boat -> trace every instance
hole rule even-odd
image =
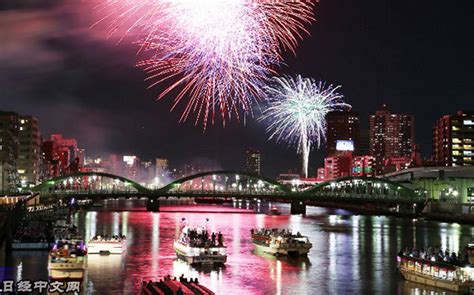
[[[223,241],[223,237],[221,233],[209,233],[205,228],[195,228],[184,226],[178,239],[174,240],[174,249],[176,254],[179,259],[183,260],[192,265],[221,265],[225,264],[227,259],[226,250]]]
[[[272,216],[277,216],[281,215],[281,212],[277,209],[279,208],[273,207],[272,207],[270,211],[266,214]]]
[[[429,259],[417,257],[412,257],[412,255],[400,254],[397,258],[399,271],[406,280],[417,283],[444,289],[456,292],[474,294],[474,244],[469,244],[467,248],[468,257],[467,261],[457,261],[456,263],[443,261],[439,261],[433,257]]]
[[[312,247],[308,237],[302,235],[298,232],[297,234],[293,234],[291,230],[283,229],[252,229],[251,232],[252,243],[256,246],[256,249],[264,252],[278,256],[279,255],[284,255],[293,256],[306,255]]]
[[[116,254],[121,254],[125,251],[126,247],[126,237],[122,235],[106,236],[102,236],[95,236],[90,240],[89,240],[87,244],[88,254],[99,254],[103,255]]]
[[[83,279],[86,266],[86,259],[87,251],[83,242],[78,243],[62,242],[57,242],[54,246],[49,255],[48,264],[48,269],[50,280],[81,280]]]
[[[199,283],[198,279],[187,279],[182,275],[178,280],[175,276],[173,279],[169,276],[165,277],[159,281],[155,282],[151,281],[143,281],[141,285],[140,295],[151,294],[181,294],[210,295],[214,295],[215,293]]]

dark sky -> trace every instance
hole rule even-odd
[[[147,90],[143,72],[135,66],[137,48],[127,40],[118,44],[114,39],[106,39],[101,29],[90,29],[95,13],[88,1],[2,0],[0,4],[0,109],[35,115],[39,118],[41,131],[46,136],[53,132],[76,138],[89,155],[111,152],[137,154],[143,158],[168,157],[173,165],[199,160],[209,162],[217,168],[241,168],[244,148],[252,146],[262,149],[264,173],[274,177],[279,172],[298,166],[294,150],[267,141],[263,126],[250,119],[245,126],[234,122],[223,128],[218,124],[204,132],[191,121],[179,125],[179,112],[169,113],[172,98],[155,102],[159,89]],[[289,55],[282,73],[310,76],[343,86],[342,91],[346,99],[361,116],[363,126],[368,127],[368,115],[383,103],[387,103],[392,111],[416,115],[416,139],[426,157],[431,151],[431,127],[438,117],[463,109],[474,109],[473,56],[474,49],[472,15],[474,4],[472,0],[443,1],[439,0],[396,1],[392,0],[322,0],[316,9],[317,22],[311,26],[311,36],[300,43],[296,57]],[[310,161],[312,168],[320,165],[323,152],[314,149]]]

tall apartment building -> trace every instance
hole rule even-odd
[[[375,174],[378,175],[383,174],[383,169],[385,161],[393,157],[404,157],[408,158],[411,156],[414,143],[414,118],[412,115],[398,114],[392,114],[384,104],[381,109],[377,110],[375,114],[370,116],[369,120],[370,126],[369,132],[370,136],[370,155],[375,158]]]
[[[327,123],[326,138],[326,157],[334,156],[337,151],[337,142],[343,140],[348,141],[352,141],[356,152],[359,148],[360,123],[360,119],[358,113],[351,111],[335,111],[327,114],[326,119]]]
[[[41,145],[41,157],[43,174],[42,178],[47,179],[58,176],[78,172],[80,168],[81,154],[77,146],[77,140],[73,138],[63,138],[61,134],[52,134],[49,140],[43,141]]]
[[[40,161],[41,139],[37,119],[31,116],[27,116],[19,115],[19,136],[18,157],[17,166],[20,182],[22,188],[30,188],[36,186],[40,178]]]
[[[261,155],[260,151],[254,148],[250,148],[246,150],[245,159],[245,168],[246,172],[249,172],[258,175],[262,174],[261,173]]]
[[[474,111],[460,111],[453,115],[446,115],[437,120],[433,128],[433,161],[436,165],[445,166],[474,166]]]
[[[18,155],[19,132],[18,123],[18,114],[13,112],[8,112],[0,111],[0,192],[16,192],[20,183],[18,175],[17,161]]]

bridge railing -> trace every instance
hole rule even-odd
[[[353,193],[329,192],[316,192],[311,195],[318,197],[329,197],[337,199],[346,199],[350,198],[361,199],[389,200],[395,201],[398,200],[403,201],[422,202],[426,199],[422,196],[418,197],[413,197],[400,195],[380,194],[375,194]]]

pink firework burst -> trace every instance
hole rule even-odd
[[[314,19],[314,5],[318,1],[274,0],[111,0],[104,3],[104,7],[112,8],[101,21],[109,20],[111,35],[124,26],[128,31],[137,31],[139,36],[140,51],[147,52],[148,57],[138,62],[138,66],[142,67],[148,74],[149,88],[164,83],[168,85],[157,98],[161,99],[174,90],[178,91],[172,109],[180,105],[185,104],[180,121],[186,121],[191,114],[195,115],[195,125],[202,121],[205,129],[209,122],[214,125],[216,117],[220,117],[223,124],[228,120],[251,114],[252,103],[265,97],[263,89],[269,77],[274,74],[282,62],[282,53],[286,51],[294,52],[300,40],[309,33],[306,28]]]

